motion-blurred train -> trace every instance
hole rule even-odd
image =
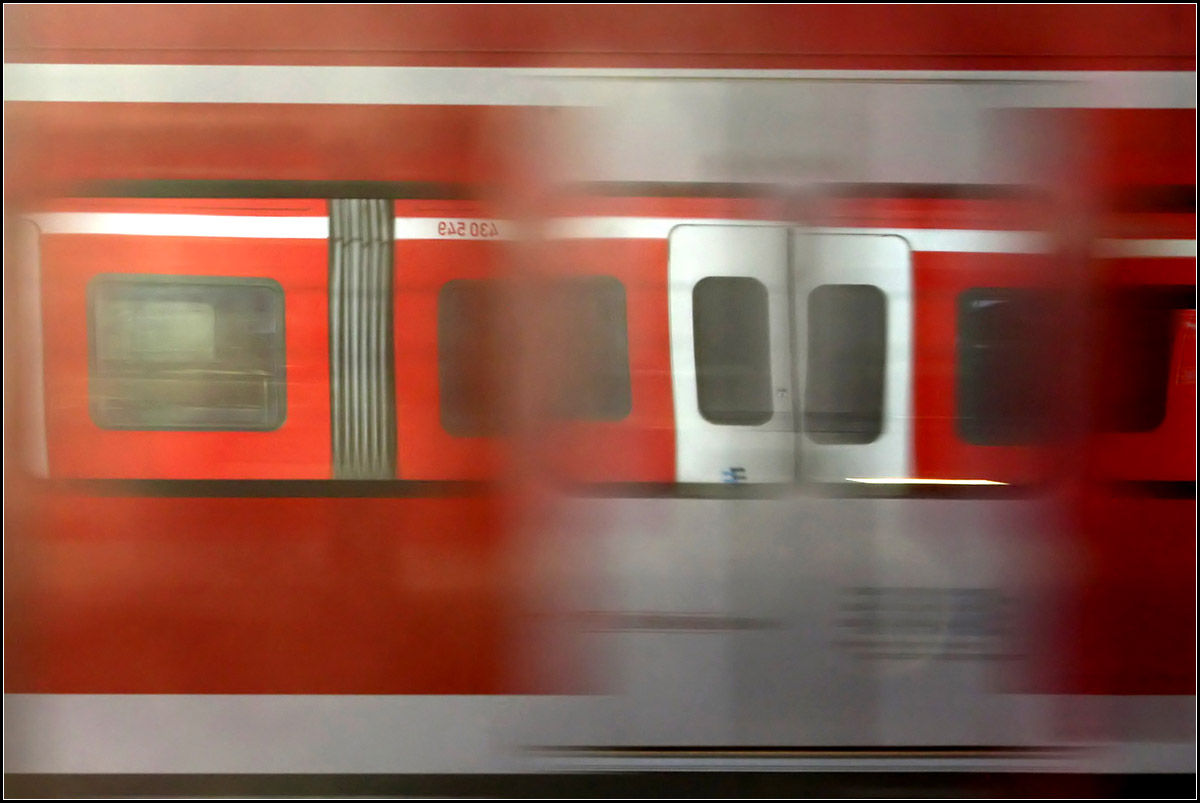
[[[8,759],[15,772],[434,772],[687,767],[1108,769],[1195,772],[1195,7],[937,8],[153,8],[22,8],[6,13],[7,376],[7,695],[27,736]]]

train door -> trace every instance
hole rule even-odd
[[[795,479],[791,325],[789,305],[789,232],[784,226],[682,225],[671,231],[669,249],[669,303],[676,428],[676,478],[683,483],[790,483]]]
[[[779,226],[686,225],[675,228],[670,237],[670,315],[677,439],[677,479],[684,483],[788,483],[798,479],[825,483],[908,477],[911,463],[911,257],[908,243],[894,236],[819,233]]]
[[[911,475],[911,254],[907,241],[897,236],[818,233],[799,229],[792,231],[793,327],[791,346],[798,408],[797,449],[801,477],[810,481],[838,483],[905,479]]]

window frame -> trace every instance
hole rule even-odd
[[[770,292],[765,283],[756,277],[740,275],[708,275],[697,281],[691,289],[693,365],[695,373],[696,401],[699,413],[707,423],[718,426],[733,426],[758,427],[768,424],[775,416],[774,393],[774,380],[772,368],[770,305]],[[698,336],[702,304],[697,301],[702,287],[711,282],[733,282],[755,288],[755,303],[761,300],[762,320],[753,324],[757,329],[755,346],[761,359],[754,367],[765,368],[765,372],[759,371],[756,375],[763,379],[759,390],[762,398],[757,400],[762,406],[761,410],[734,411],[730,414],[714,416],[712,408],[706,409],[702,364],[702,339]],[[739,365],[744,365],[746,361],[739,361]]]
[[[281,284],[273,278],[264,277],[116,273],[98,273],[88,281],[86,289],[86,322],[88,369],[88,410],[91,421],[99,428],[112,431],[175,432],[271,432],[280,429],[287,420],[287,347],[286,294]],[[97,328],[98,324],[97,305],[101,291],[105,285],[216,287],[224,289],[237,288],[257,288],[268,291],[271,295],[276,335],[268,352],[271,360],[263,422],[252,425],[223,423],[187,424],[114,423],[105,415],[104,408],[94,393],[97,381],[101,379]],[[219,326],[219,310],[214,306],[215,310]]]

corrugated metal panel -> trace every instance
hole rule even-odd
[[[388,479],[396,477],[396,434],[392,331],[393,251],[391,202],[383,200],[336,200],[330,202],[330,339],[334,478],[345,479]]]

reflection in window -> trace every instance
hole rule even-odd
[[[707,277],[696,284],[693,291],[693,326],[698,404],[703,417],[711,423],[726,425],[760,425],[771,419],[773,412],[767,289],[760,281],[745,277]]]
[[[1042,442],[1048,437],[1053,413],[1052,376],[1060,369],[1053,355],[1061,339],[1054,334],[1053,308],[1048,294],[1027,288],[974,288],[959,295],[958,303],[957,350],[957,410],[959,432],[968,442],[980,445],[1016,445]]]
[[[886,298],[879,288],[869,285],[824,285],[814,289],[808,296],[807,371],[805,390],[804,428],[809,438],[818,443],[866,444],[874,441],[882,431],[886,353]]]
[[[1098,369],[1101,400],[1099,424],[1102,431],[1129,432],[1148,432],[1158,428],[1165,418],[1170,379],[1173,338],[1180,310],[1195,309],[1195,288],[1191,286],[1155,286],[1122,289],[1110,292],[1104,300]]]
[[[539,352],[530,356],[535,367],[549,372],[551,391],[548,412],[557,417],[576,420],[621,420],[630,413],[632,404],[625,287],[615,277],[593,276],[553,280],[543,286],[545,293],[536,297],[547,307],[550,329],[539,341],[531,344]],[[441,422],[446,431],[457,436],[496,436],[512,430],[506,402],[515,380],[516,345],[504,322],[506,282],[499,280],[454,280],[444,286],[439,296],[438,335]]]
[[[445,284],[439,293],[438,308],[438,353],[441,424],[448,433],[462,437],[481,437],[498,435],[512,430],[502,392],[506,369],[514,358],[515,343],[507,342],[501,330],[502,283],[489,280],[454,280]]]
[[[285,418],[284,304],[282,287],[270,279],[257,279],[106,274],[94,278],[89,285],[90,405],[93,420],[104,429],[267,430],[279,427]]]
[[[592,276],[558,280],[552,285],[549,299],[556,317],[555,333],[560,348],[561,366],[556,379],[558,389],[555,411],[561,417],[580,420],[620,420],[630,413],[632,404],[625,287],[616,278],[608,276]]]

